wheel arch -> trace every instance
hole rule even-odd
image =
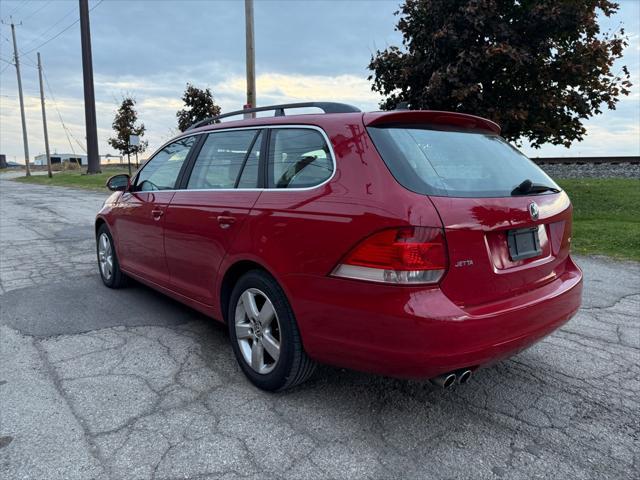
[[[113,247],[119,259],[120,255],[117,236],[111,224],[107,220],[106,218],[100,215],[101,216],[97,216],[94,225],[94,234],[97,241],[98,232],[100,228],[105,224],[113,239]]]
[[[225,323],[227,322],[228,311],[231,294],[236,283],[244,274],[252,270],[260,270],[271,276],[280,286],[284,290],[282,284],[272,272],[265,266],[253,260],[243,259],[236,261],[226,270],[220,285],[219,291],[220,293],[220,305],[222,318]]]
[[[98,231],[101,227],[101,226],[106,224],[108,227],[107,221],[102,217],[97,217],[94,224],[94,233],[97,238]]]

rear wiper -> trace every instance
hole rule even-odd
[[[512,196],[533,194],[547,192],[545,191],[550,191],[554,193],[558,193],[561,191],[554,187],[549,186],[541,184],[534,184],[530,179],[526,179],[510,192]]]

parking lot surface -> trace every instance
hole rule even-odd
[[[0,180],[0,477],[7,479],[104,479],[377,478],[518,479],[545,478],[636,479],[640,470],[640,265],[601,258],[577,258],[585,273],[584,305],[578,315],[562,329],[514,358],[478,372],[468,384],[444,392],[425,382],[405,381],[322,367],[308,383],[283,394],[262,393],[247,382],[233,359],[225,327],[139,284],[117,292],[101,286],[95,261],[92,219],[107,195],[59,188],[35,186]]]

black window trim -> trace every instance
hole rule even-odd
[[[258,129],[255,134],[244,157],[243,161],[240,168],[235,181],[233,189],[239,189],[238,186],[242,177],[245,167],[250,155],[253,150],[257,140],[263,131],[262,129]],[[258,159],[258,170],[259,172],[260,157]],[[259,180],[259,174],[258,177]]]
[[[261,147],[264,154],[260,156],[259,171],[259,175],[258,188],[265,190],[269,189],[268,184],[268,166],[269,154],[271,146],[271,139],[273,127],[265,130],[265,135],[264,135]]]
[[[200,134],[195,144],[192,148],[181,170],[176,183],[176,190],[181,190],[185,189],[189,179],[193,166],[197,157],[201,150],[203,145],[206,140],[207,134]]]

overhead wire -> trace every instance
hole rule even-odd
[[[22,52],[23,55],[26,55],[35,51],[57,38],[65,32],[80,22],[80,18],[75,20],[75,21],[64,28],[56,34],[45,41],[25,52]],[[91,11],[101,4],[104,0],[100,0],[93,6],[88,10]]]
[[[26,0],[24,1],[19,3],[8,15],[9,16],[11,16],[15,14],[18,10],[27,5],[30,1],[31,0]]]
[[[44,4],[37,8],[30,14],[25,17],[21,18],[23,22],[33,17],[33,16],[41,11],[53,1],[54,0],[49,0],[44,3]]]
[[[61,17],[47,28],[35,38],[29,41],[29,43],[23,48],[30,48],[33,44],[37,42],[43,38],[58,25],[63,22],[66,18],[70,16],[77,11],[77,7],[74,7],[69,10]]]
[[[60,111],[58,107],[57,102],[54,95],[44,68],[43,67],[42,71],[48,91],[55,109],[64,132],[70,147],[73,154],[75,154],[75,150],[71,141],[70,137],[70,133],[68,129],[65,124]],[[79,142],[75,138],[74,139],[78,144]],[[87,150],[82,147],[85,152]]]

